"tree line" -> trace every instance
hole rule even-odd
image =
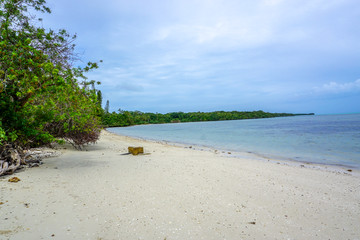
[[[146,113],[139,111],[129,111],[119,110],[118,113],[114,112],[110,113],[108,111],[104,111],[101,118],[104,127],[119,127],[135,125],[148,124],[176,123],[183,122],[217,121],[230,120],[253,119],[263,118],[284,117],[300,115],[305,115],[303,114],[279,113],[272,113],[261,111],[225,111],[203,112],[190,112],[186,113],[182,112],[173,112],[164,114],[158,113]]]

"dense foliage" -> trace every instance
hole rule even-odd
[[[111,113],[105,112],[102,117],[102,121],[105,127],[106,126],[112,127],[117,126],[126,126],[144,124],[174,123],[181,122],[213,121],[230,120],[250,119],[263,118],[281,117],[290,116],[294,116],[297,114],[281,113],[270,113],[262,111],[243,112],[235,111],[227,112],[223,111],[209,112],[191,112],[187,113],[181,112],[174,112],[165,114],[155,113],[145,113],[138,111],[125,111],[119,110],[119,113],[113,112]]]
[[[99,93],[95,90],[93,81],[87,81],[84,73],[92,69],[97,68],[97,64],[89,62],[85,68],[73,68],[73,62],[77,59],[74,53],[74,42],[75,36],[71,36],[64,30],[54,31],[38,27],[34,24],[42,19],[35,19],[29,12],[39,11],[45,13],[50,13],[50,9],[45,6],[45,0],[0,0],[0,22],[1,26],[0,41],[0,145],[10,144],[23,147],[37,146],[51,142],[58,138],[66,139],[77,146],[96,141],[99,135],[99,116],[101,111],[99,101]]]

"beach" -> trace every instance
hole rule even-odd
[[[44,164],[37,168],[26,169],[0,178],[0,239],[159,239],[163,240],[182,239],[360,239],[360,177],[359,170],[336,167],[327,167],[308,164],[293,164],[273,159],[269,161],[261,161],[256,159],[231,157],[232,154],[191,148],[135,139],[103,131],[97,144],[87,146],[83,151],[78,151],[67,145],[59,148],[60,156],[44,159]],[[126,155],[128,146],[144,146],[145,154],[136,156]],[[7,181],[14,176],[18,177],[21,181],[14,183]]]

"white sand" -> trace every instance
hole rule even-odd
[[[0,202],[4,202],[0,207],[0,239],[22,240],[43,239],[199,239],[360,239],[360,180],[359,171],[347,172],[279,164],[251,159],[229,158],[212,152],[202,151],[131,139],[104,132],[98,144],[87,147],[88,151],[64,150],[60,157],[45,159],[44,164],[38,168],[27,169],[10,176],[0,178]],[[134,156],[120,154],[127,153],[127,146],[143,146],[150,155]],[[22,180],[17,183],[11,183],[7,180],[15,175]]]

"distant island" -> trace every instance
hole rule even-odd
[[[314,115],[314,113],[299,114],[285,113],[272,113],[261,111],[225,111],[203,112],[190,112],[186,113],[182,112],[173,112],[164,114],[158,113],[146,113],[139,111],[127,111],[119,110],[118,114],[115,112],[110,113],[106,111],[101,115],[102,123],[104,127],[120,127],[136,125],[151,124],[176,123],[185,122],[217,121],[231,120],[254,119],[265,118],[284,117],[304,115]]]

